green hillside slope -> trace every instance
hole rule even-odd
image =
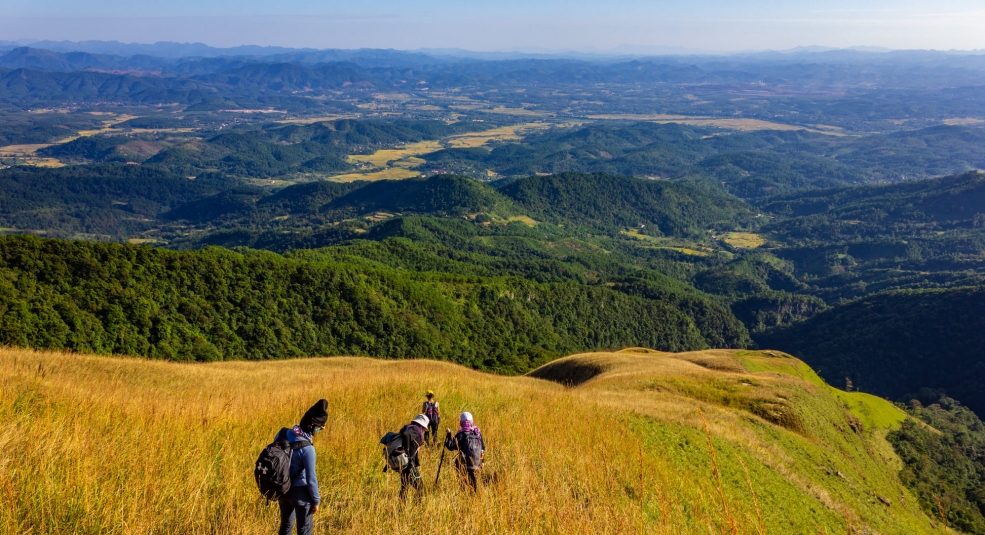
[[[378,211],[405,212],[446,216],[459,216],[484,212],[502,216],[514,215],[520,211],[511,201],[493,188],[466,177],[449,175],[438,175],[427,178],[372,182],[324,205],[319,211],[361,214]]]
[[[701,185],[625,177],[603,174],[562,173],[548,176],[536,176],[518,179],[503,186],[501,191],[534,216],[557,222],[573,222],[582,225],[600,228],[639,228],[644,225],[644,232],[656,235],[683,236],[702,234],[708,228],[722,226],[733,228],[737,223],[750,215],[750,210],[744,203],[720,191]]]
[[[668,350],[701,349],[711,344],[743,348],[749,341],[745,330],[722,305],[684,286],[664,285],[661,291],[675,299],[631,295],[606,285],[571,282],[539,283],[515,277],[481,277],[439,273],[418,273],[324,259],[292,259],[257,251],[234,252],[217,248],[181,253],[143,247],[49,240],[21,236],[0,238],[0,343],[28,347],[137,355],[180,360],[263,359],[325,354],[362,354],[393,358],[428,358],[450,360],[474,367],[516,373],[570,351],[641,344]]]
[[[756,335],[756,340],[762,346],[776,348],[800,356],[832,384],[844,384],[847,376],[858,389],[893,399],[915,396],[921,388],[942,389],[980,414],[985,413],[985,360],[982,350],[985,345],[985,288],[962,288],[949,290],[904,291],[882,293],[827,310],[806,321]]]

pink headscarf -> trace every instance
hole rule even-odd
[[[475,426],[473,421],[470,420],[460,421],[461,431],[466,432],[472,432],[481,437],[481,433],[479,428]]]

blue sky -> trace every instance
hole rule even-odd
[[[808,45],[839,47],[874,46],[893,48],[985,49],[985,3],[981,0],[811,0],[801,1],[759,0],[573,0],[430,0],[363,0],[343,2],[335,0],[286,0],[277,2],[249,0],[0,0],[0,40],[39,39],[203,42],[217,47],[250,44],[326,48],[461,48],[473,50],[577,51],[658,51],[671,47],[712,51],[784,49]]]

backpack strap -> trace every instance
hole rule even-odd
[[[291,455],[293,459],[294,452],[308,446],[312,445],[310,441],[306,440],[301,440],[294,442],[290,442]],[[291,482],[292,481],[303,473],[305,469],[303,462],[301,468],[295,473],[290,475]]]

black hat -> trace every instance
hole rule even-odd
[[[308,409],[302,418],[299,425],[302,430],[308,433],[312,432],[317,428],[324,427],[327,421],[328,415],[327,411],[328,403],[326,399],[321,399]]]

